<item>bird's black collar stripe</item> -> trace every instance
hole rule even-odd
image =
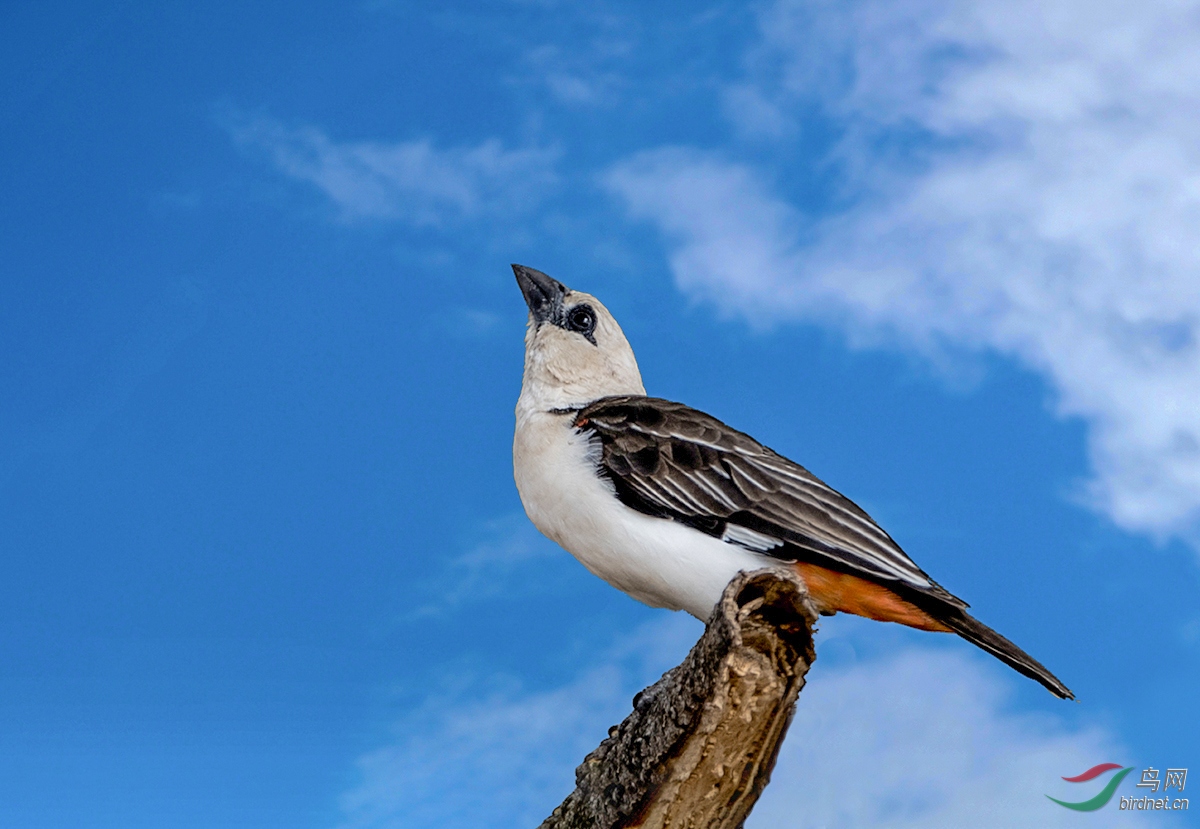
[[[558,407],[547,410],[547,413],[558,415],[573,414],[582,411],[583,407],[579,406],[573,407]]]

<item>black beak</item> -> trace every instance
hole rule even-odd
[[[530,311],[535,321],[539,323],[547,321],[554,322],[563,314],[563,299],[568,289],[558,281],[537,270],[513,263],[512,268]]]

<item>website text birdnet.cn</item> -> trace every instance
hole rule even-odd
[[[1137,788],[1147,789],[1152,793],[1157,793],[1161,782],[1163,798],[1144,795],[1140,797],[1122,796],[1119,801],[1118,810],[1131,810],[1146,811],[1153,810],[1178,811],[1187,810],[1189,806],[1189,798],[1172,798],[1165,795],[1169,789],[1175,789],[1182,793],[1186,784],[1187,768],[1166,768],[1160,781],[1160,770],[1150,766],[1142,772],[1142,781],[1136,784]]]

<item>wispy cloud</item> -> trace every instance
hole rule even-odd
[[[1075,826],[1079,816],[1049,802],[1043,795],[1076,796],[1058,779],[1104,761],[1134,762],[1102,728],[1072,730],[1056,717],[1018,714],[1006,710],[1006,696],[1014,681],[981,667],[982,658],[948,651],[907,648],[887,657],[832,668],[817,661],[770,784],[748,827]],[[632,695],[680,660],[699,631],[699,624],[678,614],[651,625],[560,687],[527,693],[476,688],[474,700],[439,695],[401,724],[399,740],[360,759],[361,784],[343,798],[344,829],[381,829],[385,827],[534,826],[572,789],[574,767],[629,710]],[[1116,825],[1116,810],[1091,816],[1096,826]],[[1122,812],[1120,826],[1132,818]]]
[[[511,679],[499,678],[454,695],[439,694],[400,724],[401,737],[394,743],[367,754],[358,762],[362,783],[343,798],[344,829],[492,827],[534,827],[572,790],[574,766],[605,737],[606,729],[629,713],[631,696],[681,659],[699,630],[699,624],[681,613],[640,631],[563,686],[534,692],[513,691]]]
[[[454,709],[437,702],[420,712],[433,729],[413,718],[415,733],[365,756],[358,763],[363,783],[343,798],[344,829],[382,829],[392,827],[536,826],[570,790],[572,760],[580,758],[603,737],[603,721],[617,722],[623,679],[617,671],[600,669],[583,675],[573,684],[542,693],[514,696],[484,692],[484,699]]]
[[[452,612],[464,602],[474,602],[497,597],[512,597],[530,591],[540,591],[552,586],[553,576],[545,565],[549,560],[561,560],[567,553],[539,533],[522,513],[489,521],[479,541],[462,554],[448,561],[445,568],[424,590],[417,588],[418,596],[423,592],[433,598],[418,606],[413,616],[426,616]]]
[[[509,150],[495,138],[474,145],[440,148],[427,138],[399,142],[367,141],[336,141],[314,126],[291,127],[270,117],[227,118],[231,135],[241,144],[264,151],[277,168],[290,177],[314,185],[337,206],[344,220],[368,219],[395,220],[426,227],[442,227],[463,220],[525,214],[541,203],[559,180],[555,170],[557,150],[532,147]]]
[[[757,140],[786,139],[807,120],[841,136],[823,163],[841,171],[842,212],[811,216],[772,183],[781,167],[679,148],[649,151],[615,166],[604,180],[635,216],[655,222],[669,240],[672,269],[683,289],[761,324],[794,318],[838,324],[859,338],[892,338],[933,355],[947,348],[987,349],[1011,356],[1044,375],[1057,391],[1058,412],[1087,420],[1093,475],[1082,497],[1125,528],[1196,538],[1200,519],[1200,187],[1200,15],[1194,3],[1138,4],[1049,0],[996,4],[980,0],[831,3],[782,1],[765,11],[759,45],[747,56],[747,76],[729,87],[725,106]]]
[[[596,38],[580,50],[567,49],[554,44],[545,44],[526,51],[523,62],[530,68],[527,82],[543,85],[552,99],[562,104],[592,106],[613,104],[627,80],[620,73],[605,65],[618,60],[632,50],[630,44],[618,38]]]

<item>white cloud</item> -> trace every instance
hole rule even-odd
[[[756,136],[787,136],[805,113],[841,136],[831,157],[792,163],[838,165],[845,209],[836,215],[808,216],[770,184],[774,169],[680,149],[650,151],[619,164],[605,179],[636,216],[651,220],[670,238],[672,267],[683,289],[759,322],[796,318],[836,322],[858,337],[892,337],[931,354],[945,348],[994,349],[1042,373],[1056,389],[1059,413],[1087,420],[1093,475],[1084,497],[1124,528],[1194,537],[1200,521],[1200,50],[1200,8],[1195,3],[1037,0],[1008,3],[871,0],[857,3],[779,2],[764,15],[761,43],[747,59],[747,77],[729,88],[725,107],[745,113]]]
[[[951,827],[1075,826],[1079,816],[1048,801],[1044,794],[1082,801],[1096,792],[1061,782],[1060,776],[1076,774],[1100,762],[1134,762],[1103,729],[1070,730],[1055,716],[1012,713],[1004,705],[1008,690],[1023,678],[983,667],[986,658],[956,651],[903,648],[889,657],[831,668],[817,660],[771,782],[749,822],[748,827]],[[400,739],[360,760],[361,784],[344,798],[345,829],[384,829],[388,827],[535,826],[571,791],[574,767],[629,710],[632,695],[680,660],[700,630],[699,624],[679,614],[647,627],[564,686],[534,693],[476,690],[474,702],[439,694],[402,724]],[[1089,817],[1089,826],[1116,825],[1114,805]],[[831,644],[847,626],[823,622],[822,649]],[[1122,812],[1121,826],[1135,818]]]
[[[641,153],[607,173],[605,184],[624,198],[634,216],[655,221],[671,244],[670,262],[680,288],[743,315],[754,324],[773,322],[797,310],[796,291],[800,219],[794,208],[774,196],[751,167],[726,162],[681,147]]]
[[[262,117],[245,120],[232,120],[230,131],[239,143],[264,150],[283,173],[316,186],[338,207],[344,220],[367,219],[399,220],[420,226],[440,227],[459,220],[526,212],[539,204],[558,181],[555,169],[557,150],[534,148],[508,150],[495,138],[473,146],[440,148],[427,139],[391,143],[375,141],[336,141],[315,127],[291,128],[273,119]]]
[[[1009,681],[1001,685],[973,659],[960,652],[910,649],[888,658],[810,676],[771,782],[747,827],[878,827],[882,829],[949,827],[990,828],[1079,826],[1079,815],[1047,800],[1046,793],[1068,801],[1087,800],[1101,787],[1066,784],[1059,778],[1080,773],[1100,762],[1134,763],[1108,733],[1097,728],[1069,731],[1056,716],[1013,713],[1004,704]],[[1089,826],[1126,825],[1129,815],[1117,812],[1115,799],[1108,807],[1089,816]]]

